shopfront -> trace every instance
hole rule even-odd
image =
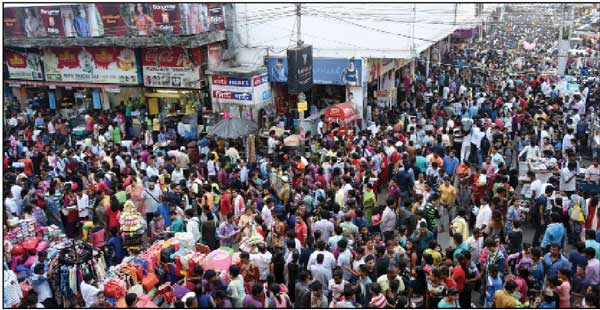
[[[195,135],[198,124],[203,124],[202,113],[206,108],[206,81],[201,69],[203,57],[201,48],[190,49],[178,47],[169,48],[141,48],[141,58],[143,77],[143,83],[145,87],[144,96],[144,103],[147,107],[149,115],[160,119],[164,122],[176,123],[181,119],[190,129],[190,134]]]
[[[362,59],[324,58],[313,58],[313,87],[305,93],[308,104],[308,109],[305,113],[305,117],[313,116],[329,106],[338,103],[349,101],[355,103],[355,108],[359,111],[363,111],[363,86],[365,70]],[[268,59],[269,80],[273,89],[276,110],[278,114],[282,114],[289,113],[292,118],[298,119],[297,104],[298,100],[297,95],[290,95],[288,92],[287,77],[287,57],[272,57]]]

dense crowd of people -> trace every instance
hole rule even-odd
[[[587,184],[599,185],[598,155],[600,139],[595,112],[600,102],[599,80],[580,77],[580,92],[571,96],[561,93],[555,73],[546,73],[557,69],[557,28],[552,18],[510,13],[481,39],[464,43],[443,55],[443,64],[408,81],[406,100],[390,110],[374,109],[373,120],[362,130],[340,134],[342,128],[319,123],[317,132],[306,140],[306,153],[292,153],[284,147],[283,137],[271,130],[266,151],[256,162],[243,160],[243,150],[203,134],[198,141],[199,158],[195,161],[184,146],[187,139],[178,127],[148,122],[138,137],[132,129],[132,107],[126,102],[114,111],[86,114],[87,135],[77,138],[66,120],[43,108],[30,115],[7,115],[4,127],[4,226],[12,219],[33,219],[43,226],[55,225],[70,239],[86,239],[96,227],[106,228],[107,266],[117,265],[134,252],[128,251],[119,219],[125,205],[132,204],[143,214],[146,246],[180,232],[191,232],[195,242],[213,251],[225,246],[239,253],[239,260],[223,272],[196,266],[183,278],[172,279],[189,287],[189,292],[162,305],[178,308],[469,308],[473,307],[598,308],[600,304],[600,213],[597,194],[583,189],[577,181],[580,173]],[[18,270],[4,238],[4,306],[38,308],[62,305],[47,274],[61,265],[41,250],[26,270]],[[72,306],[111,307],[103,283],[82,275],[77,281],[80,293]],[[260,240],[254,251],[247,252],[239,248],[241,239],[258,235]],[[126,307],[143,307],[139,294],[129,292],[123,296]],[[160,274],[159,285],[172,278],[165,269]],[[534,50],[524,50],[522,41],[535,42]],[[585,165],[581,154],[591,154],[593,163]],[[541,173],[535,167],[540,161],[546,165]],[[19,259],[26,261],[32,254],[25,252]],[[22,290],[23,280],[31,287]],[[533,230],[533,238],[524,233]]]

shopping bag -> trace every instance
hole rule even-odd
[[[154,273],[148,273],[142,280],[142,284],[145,291],[150,291],[155,285],[159,283],[159,280],[156,274]]]

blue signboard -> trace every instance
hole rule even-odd
[[[361,76],[362,63],[360,59],[319,58],[313,58],[313,84],[330,85],[344,85],[357,86],[362,84]],[[269,82],[287,82],[288,73],[287,62],[287,58],[283,57],[272,57],[268,60]]]

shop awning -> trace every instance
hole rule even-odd
[[[334,122],[347,123],[351,122],[360,118],[359,114],[354,107],[354,104],[351,102],[346,102],[342,103],[336,104],[328,108],[325,113],[325,120],[328,121]]]
[[[251,121],[245,119],[235,118],[230,119],[225,119],[216,124],[209,132],[209,136],[215,136],[220,138],[229,139],[234,139],[256,133],[258,130],[258,125]]]
[[[4,83],[7,83],[11,87],[31,86],[32,87],[52,87],[50,86],[59,87],[87,88],[119,89],[121,85],[111,84],[104,84],[82,83],[55,82],[38,81],[16,80],[5,80]]]

